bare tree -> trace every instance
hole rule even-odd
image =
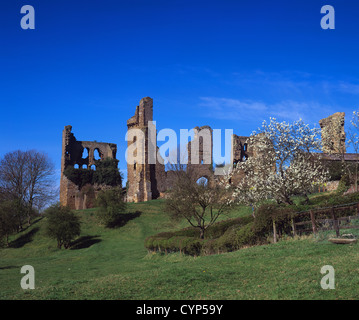
[[[1,188],[4,194],[6,194],[12,198],[17,198],[21,200],[21,201],[25,201],[25,195],[27,191],[27,184],[25,176],[27,157],[27,153],[22,151],[18,150],[11,152],[7,153],[0,162],[0,180]]]
[[[26,173],[28,184],[28,189],[26,199],[30,207],[31,208],[35,208],[39,210],[43,208],[47,204],[54,199],[56,195],[56,191],[54,188],[54,173],[55,171],[53,162],[49,159],[47,155],[36,151],[32,150],[27,152],[27,156]]]
[[[11,199],[19,199],[28,208],[26,216],[27,215],[28,224],[30,224],[31,215],[35,210],[39,210],[43,208],[45,204],[53,200],[56,194],[54,190],[55,183],[54,178],[54,166],[51,160],[44,154],[35,150],[24,151],[18,150],[5,154],[4,156],[0,161],[0,189],[2,190],[2,194]]]
[[[215,223],[218,217],[226,212],[230,208],[229,194],[227,190],[212,182],[205,179],[199,179],[197,183],[193,170],[185,169],[187,170],[179,170],[176,175],[174,184],[170,190],[166,202],[166,207],[168,212],[174,217],[186,219],[190,225],[200,230],[200,238],[203,239],[205,235],[205,230],[214,223]]]

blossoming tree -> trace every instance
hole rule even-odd
[[[291,123],[283,122],[279,122],[274,118],[270,118],[270,123],[264,121],[261,128],[256,132],[253,133],[247,142],[248,146],[252,146],[253,156],[243,162],[239,162],[228,174],[225,181],[231,181],[233,176],[242,172],[243,179],[237,184],[233,186],[226,185],[233,188],[233,200],[253,206],[261,200],[272,198],[279,203],[293,204],[291,197],[295,195],[303,195],[307,197],[308,193],[312,192],[314,187],[325,183],[328,178],[328,172],[320,160],[319,153],[321,149],[321,144],[319,136],[320,129],[315,128],[311,128],[301,120]]]

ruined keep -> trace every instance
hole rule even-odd
[[[78,186],[65,175],[65,170],[69,168],[91,170],[95,171],[100,161],[107,159],[116,159],[117,145],[113,143],[107,143],[92,141],[78,141],[72,132],[72,126],[69,125],[64,128],[62,135],[62,151],[61,166],[60,189],[60,203],[65,206],[69,206],[72,209],[85,209],[93,206],[97,191],[102,190],[105,186],[98,185],[93,188],[89,188],[89,186]],[[95,153],[98,154],[98,159],[96,159]]]
[[[343,112],[338,112],[328,117],[323,119],[322,118],[319,122],[321,129],[322,151],[327,154],[342,154],[346,153],[346,149],[345,142],[346,138],[344,129],[345,113]]]

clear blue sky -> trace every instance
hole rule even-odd
[[[270,0],[165,1],[145,0],[30,0],[26,1],[2,0],[0,6],[0,81],[1,133],[0,156],[15,149],[35,149],[46,152],[60,170],[61,134],[65,125],[72,125],[77,140],[93,140],[117,143],[121,170],[125,170],[126,122],[133,114],[141,98],[147,96],[154,98],[154,118],[157,122],[157,128],[189,129],[195,126],[209,125],[217,129],[233,129],[237,135],[248,135],[271,116],[290,121],[302,118],[308,123],[313,124],[337,111],[344,111],[348,116],[359,107],[359,1],[340,0]],[[20,8],[27,3],[35,8],[35,30],[22,30]],[[335,8],[335,30],[321,30],[321,7],[328,4]]]

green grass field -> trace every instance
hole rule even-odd
[[[96,222],[94,209],[78,212],[82,222],[82,233],[72,249],[64,250],[57,249],[55,240],[48,239],[44,234],[44,219],[36,221],[32,226],[12,238],[12,247],[0,249],[0,299],[174,299],[359,299],[359,245],[334,245],[327,241],[326,237],[283,240],[276,244],[246,248],[236,252],[207,256],[194,257],[175,254],[148,253],[144,246],[145,237],[162,231],[177,230],[186,226],[185,222],[173,223],[162,210],[163,200],[154,200],[147,203],[129,204],[129,219],[125,225],[114,229],[107,229]],[[21,290],[20,282],[23,275],[19,271],[23,265],[32,265],[35,270],[35,290]],[[335,270],[335,290],[323,290],[320,285],[320,281],[323,276],[320,272],[323,265],[332,265]],[[230,217],[249,214],[250,210],[242,207],[242,210],[231,212]]]

